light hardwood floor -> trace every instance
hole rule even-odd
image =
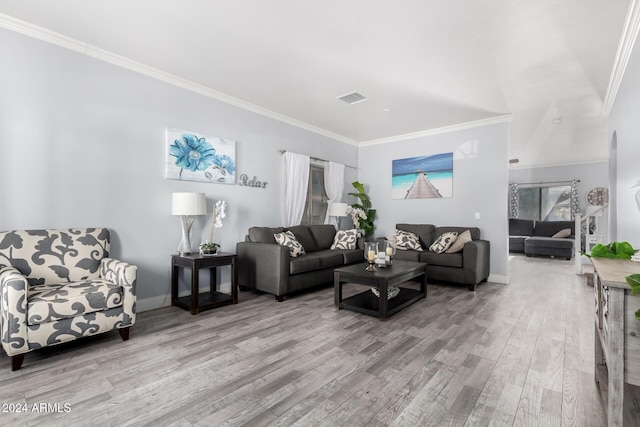
[[[99,425],[208,426],[231,425],[264,426],[605,426],[605,413],[593,377],[593,295],[583,278],[574,274],[571,261],[515,257],[510,262],[511,285],[481,283],[474,294],[463,287],[429,284],[427,298],[384,321],[357,313],[333,308],[333,288],[326,288],[277,303],[272,296],[240,292],[240,304],[204,312],[196,317],[172,306],[140,314],[128,342],[121,341],[117,332],[27,354],[23,369],[11,373],[9,357],[0,357],[0,402],[25,404],[30,412],[34,403],[69,404],[69,413],[0,413],[0,425]],[[628,417],[635,424],[638,413],[629,412]]]

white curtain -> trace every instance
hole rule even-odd
[[[303,217],[308,187],[310,157],[306,155],[289,152],[284,152],[284,173],[285,177],[284,204],[285,227],[288,227],[300,224]]]
[[[333,162],[329,162],[327,167],[324,172],[324,177],[325,191],[328,197],[327,204],[328,204],[324,224],[331,224],[338,228],[339,220],[338,218],[329,215],[330,208],[332,203],[340,202],[344,188],[344,175],[345,165],[343,164]]]

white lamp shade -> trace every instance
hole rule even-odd
[[[205,193],[185,192],[172,193],[172,215],[184,215],[188,216],[201,215],[206,215],[206,200]]]
[[[347,216],[346,212],[348,205],[347,203],[333,203],[330,205],[329,212],[329,216],[342,217],[343,217]]]

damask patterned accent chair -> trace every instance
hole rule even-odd
[[[0,323],[1,343],[6,354],[12,358],[12,370],[20,369],[26,352],[117,329],[123,340],[129,339],[129,331],[136,318],[136,292],[137,266],[109,258],[110,242],[110,231],[106,228],[77,228],[73,229],[25,230],[0,232]]]

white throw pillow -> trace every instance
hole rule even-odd
[[[439,253],[444,253],[455,241],[457,237],[458,233],[456,232],[445,232],[429,247],[429,251]]]
[[[396,250],[410,250],[423,251],[419,236],[414,233],[402,230],[396,229]]]
[[[565,228],[567,229],[563,229],[554,234],[552,237],[557,238],[566,238],[570,236],[571,234],[571,229],[569,228]]]
[[[461,251],[466,243],[472,241],[470,230],[466,230],[458,235],[453,243],[444,253],[456,253]]]
[[[295,258],[306,253],[305,249],[299,242],[295,236],[292,232],[287,230],[287,231],[280,233],[273,234],[277,243],[280,245],[289,247],[290,256]]]
[[[352,229],[350,230],[338,230],[334,238],[333,243],[330,248],[331,250],[340,249],[356,249],[357,237],[357,229]]]

